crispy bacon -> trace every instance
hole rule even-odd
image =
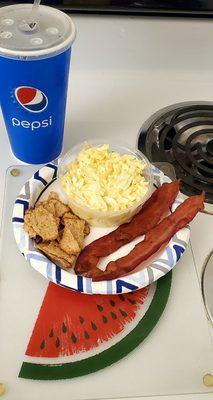
[[[177,231],[183,228],[195,217],[198,212],[204,208],[204,192],[201,195],[193,196],[184,201],[175,211],[164,219],[147,233],[144,240],[136,245],[129,254],[114,261],[109,262],[105,271],[101,271],[100,269],[96,268],[89,272],[89,276],[92,277],[93,281],[109,280],[117,278],[127,274],[132,271],[142,262],[146,260],[160,249],[162,246],[167,244]]]
[[[160,188],[156,190],[143,206],[137,215],[135,215],[131,221],[120,226],[115,230],[108,234],[94,241],[84,248],[78,258],[75,267],[76,274],[85,274],[92,269],[96,267],[100,258],[107,256],[117,250],[124,245],[130,242],[138,236],[143,235],[158,223],[163,215],[168,212],[178,193],[179,189],[179,181],[177,180],[170,183],[164,183]]]

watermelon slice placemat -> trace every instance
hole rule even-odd
[[[132,350],[136,349],[152,330],[158,321],[166,305],[169,295],[171,283],[172,271],[155,284],[131,293],[116,295],[86,295],[63,288],[53,283],[49,283],[35,326],[26,351],[27,360],[23,362],[19,375],[21,378],[44,380],[52,380],[72,378],[93,373],[118,361],[129,354]]]

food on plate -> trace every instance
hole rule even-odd
[[[143,206],[139,213],[133,217],[131,221],[120,226],[115,230],[91,243],[83,249],[77,259],[75,266],[75,272],[78,274],[85,274],[92,269],[96,267],[100,258],[107,256],[119,249],[119,248],[135,239],[136,237],[144,234],[156,225],[164,214],[169,211],[169,209],[173,203],[179,191],[179,182],[177,180],[171,183],[164,183],[160,188],[156,190]]]
[[[150,189],[151,172],[145,159],[141,159],[134,153],[127,150],[127,154],[120,154],[119,151],[111,151],[108,144],[100,146],[90,146],[87,144],[72,158],[72,162],[67,162],[62,173],[60,175],[60,179],[62,187],[67,196],[69,204],[77,215],[87,220],[90,224],[98,226],[111,226],[125,222],[134,215],[143,200],[148,196]],[[121,152],[125,150],[121,149]]]
[[[69,206],[61,202],[57,194],[53,192],[51,192],[47,200],[40,202],[33,208],[26,211],[24,219],[24,228],[31,238],[35,239],[35,247],[42,251],[50,259],[62,268],[67,269],[72,267],[76,259],[76,255],[80,252],[83,247],[84,238],[90,231],[89,227],[85,220],[83,220],[73,214]]]
[[[69,254],[75,254],[80,252],[83,246],[83,243],[85,235],[85,221],[80,219],[79,218],[75,216],[75,218],[65,218],[63,219],[64,227],[63,233],[61,238],[60,241],[60,248]]]
[[[54,240],[58,237],[58,230],[60,221],[59,218],[63,216],[66,212],[70,211],[70,208],[59,200],[58,194],[51,192],[49,196],[48,200],[41,202],[36,205],[34,209],[28,209],[25,214],[24,223],[24,228],[31,238],[41,237],[43,241]]]
[[[93,281],[109,280],[117,278],[127,274],[132,271],[141,263],[157,252],[161,247],[167,244],[177,231],[183,228],[195,217],[198,212],[204,208],[204,192],[201,195],[193,196],[187,199],[181,204],[177,208],[173,213],[166,217],[157,225],[147,232],[144,240],[137,244],[129,254],[114,261],[109,262],[105,271],[102,271],[96,267],[88,273],[88,276],[92,277]]]
[[[41,242],[36,244],[36,248],[42,251],[49,258],[59,266],[64,269],[70,268],[72,266],[76,259],[75,253],[71,254],[71,255],[62,250],[60,246],[60,242],[56,241],[52,241],[48,242]]]
[[[50,212],[45,209],[42,204],[33,209],[27,210],[25,214],[24,223],[24,228],[31,238],[36,238],[37,235],[42,238],[42,240],[46,241],[50,240],[54,240],[57,238],[58,234],[59,219],[57,218]]]
[[[63,217],[65,213],[69,212],[70,210],[69,206],[60,201],[57,193],[53,192],[51,192],[49,196],[47,201],[43,201],[42,204],[43,207],[48,211],[57,217]]]
[[[63,186],[68,196],[90,208],[101,211],[118,211],[123,210],[131,206],[140,201],[141,197],[144,196],[147,191],[148,182],[143,175],[144,164],[133,155],[122,155],[116,152],[111,152],[108,145],[104,145],[100,147],[89,147],[82,150],[77,156],[74,162],[70,164],[66,173],[62,178]]]

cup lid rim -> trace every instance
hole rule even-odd
[[[63,14],[63,16],[69,23],[71,28],[71,32],[69,36],[60,44],[54,45],[50,48],[36,50],[14,50],[5,48],[0,46],[0,56],[12,58],[16,59],[21,57],[28,58],[40,58],[45,57],[52,56],[56,54],[59,54],[70,47],[74,41],[76,36],[76,29],[74,24],[71,18],[66,14],[55,8],[43,5],[38,6],[47,9],[51,9],[51,12],[58,14]],[[0,8],[0,17],[3,16],[3,11],[8,10],[14,8],[15,5],[10,5]],[[31,8],[33,4],[15,4],[16,9],[19,8]]]

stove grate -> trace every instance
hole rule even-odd
[[[175,105],[160,111],[144,124],[139,134],[138,147],[152,162],[168,162],[172,164],[175,169],[177,178],[181,178],[181,191],[188,196],[200,193],[203,189],[206,193],[206,202],[213,204],[213,104],[194,104],[190,105],[183,103],[180,105]]]

